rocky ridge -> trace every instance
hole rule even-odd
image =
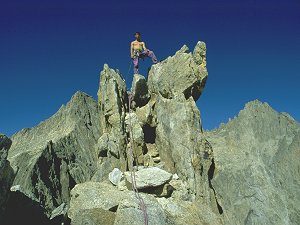
[[[106,63],[101,71],[97,102],[90,96],[82,92],[77,92],[66,106],[62,106],[56,114],[32,128],[22,130],[11,137],[0,136],[0,189],[5,194],[0,196],[0,218],[3,224],[19,224],[18,219],[27,224],[105,224],[109,225],[144,224],[144,214],[132,189],[132,176],[131,169],[135,170],[137,188],[146,205],[149,224],[169,224],[173,225],[186,224],[284,224],[295,225],[300,223],[300,193],[299,172],[300,164],[297,158],[300,152],[300,124],[287,114],[274,111],[268,104],[257,101],[249,102],[236,118],[212,131],[202,131],[200,112],[195,103],[202,94],[208,75],[206,65],[206,46],[204,42],[199,41],[191,53],[185,45],[172,56],[151,67],[147,80],[142,74],[134,74],[130,93],[119,70],[112,69]],[[133,167],[129,164],[132,155],[128,149],[132,149]]]
[[[214,188],[218,201],[227,215],[228,223],[235,220],[235,224],[298,224],[300,220],[300,180],[300,164],[298,159],[300,155],[300,127],[298,122],[285,113],[278,113],[267,104],[256,100],[246,104],[245,108],[240,111],[239,115],[226,124],[221,125],[218,129],[206,133],[207,139],[213,147],[214,153],[214,162],[216,170],[215,175],[211,182]]]

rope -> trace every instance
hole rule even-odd
[[[131,69],[131,67],[133,62],[132,58],[130,64],[130,65],[126,75],[125,76],[125,84],[127,79],[127,78]]]
[[[134,191],[135,195],[139,202],[139,205],[143,213],[144,219],[144,224],[147,225],[148,225],[148,218],[147,209],[145,203],[143,199],[140,195],[137,187],[136,180],[135,168],[133,166],[134,157],[133,156],[133,140],[132,123],[130,114],[131,112],[131,103],[132,97],[131,92],[128,97],[129,101],[128,114],[129,112],[129,128],[130,148],[128,148],[128,150],[127,154],[129,157],[129,168],[131,176],[132,186],[132,190]],[[102,93],[102,108],[104,112],[104,94],[106,95],[107,93],[106,86],[106,82],[104,82],[104,91],[105,93]],[[132,63],[132,59],[130,65],[124,81],[126,82],[126,79],[129,74],[131,67]],[[127,139],[126,137],[126,142],[128,145]],[[106,78],[105,81],[107,81]]]
[[[139,201],[140,208],[142,209],[144,217],[144,224],[147,225],[148,225],[148,218],[147,209],[143,199],[140,195],[137,187],[136,180],[135,168],[133,166],[133,149],[132,151],[133,145],[133,140],[131,116],[130,114],[131,110],[131,99],[132,97],[131,92],[128,97],[129,97],[129,122],[130,148],[128,149],[129,161],[129,167],[131,176],[132,184],[132,190],[134,191],[135,195],[135,196]]]

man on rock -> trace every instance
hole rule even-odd
[[[149,57],[151,58],[153,63],[155,64],[159,62],[158,61],[154,53],[148,49],[146,48],[145,43],[141,41],[141,36],[140,32],[136,32],[135,35],[136,40],[131,42],[130,52],[132,60],[133,60],[134,68],[134,74],[138,74],[138,63],[140,58],[144,59],[144,57]]]

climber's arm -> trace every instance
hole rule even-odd
[[[132,59],[133,57],[133,42],[131,42],[130,51],[130,55]]]
[[[146,52],[148,49],[146,47],[144,42],[142,44],[143,46],[143,48]]]

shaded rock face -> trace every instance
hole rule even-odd
[[[215,174],[211,182],[216,194],[219,203],[227,215],[226,220],[226,224],[299,224],[300,220],[300,165],[299,161],[300,149],[300,124],[286,114],[276,112],[266,103],[262,103],[256,100],[247,104],[238,116],[226,124],[221,125],[220,128],[207,133],[207,138],[211,144],[214,151]]]
[[[70,191],[76,183],[89,181],[97,168],[97,155],[95,149],[95,145],[100,135],[100,130],[98,108],[97,103],[89,96],[81,92],[77,92],[71,99],[66,106],[62,106],[59,111],[47,120],[42,122],[36,127],[29,129],[24,129],[12,136],[12,144],[8,156],[11,165],[17,172],[13,184],[19,186],[19,192],[31,199],[39,203],[43,209],[46,216],[50,217],[53,210],[63,203],[69,204],[70,196]],[[18,201],[17,197],[22,195],[18,194],[12,201]]]
[[[11,191],[9,200],[6,206],[6,209],[2,221],[1,219],[1,224],[5,225],[18,224],[44,224],[42,225],[60,224],[49,220],[49,218],[45,215],[47,214],[44,208],[40,205],[39,201],[32,196],[28,196],[21,191],[18,186],[13,186]]]
[[[12,142],[8,137],[3,134],[0,134],[0,149],[7,152],[10,147],[12,143]],[[1,158],[5,158],[4,155],[4,154],[3,152],[3,157]]]
[[[9,192],[11,184],[12,185],[14,177],[14,172],[8,160],[7,159],[8,151],[12,143],[12,141],[6,136],[2,134],[0,134],[0,194],[0,221],[2,220],[4,211],[5,211],[7,201],[9,197]]]
[[[135,104],[135,106],[141,107],[145,105],[148,101],[150,97],[147,82],[144,76],[138,74],[134,74],[133,79],[131,90],[133,101]]]

